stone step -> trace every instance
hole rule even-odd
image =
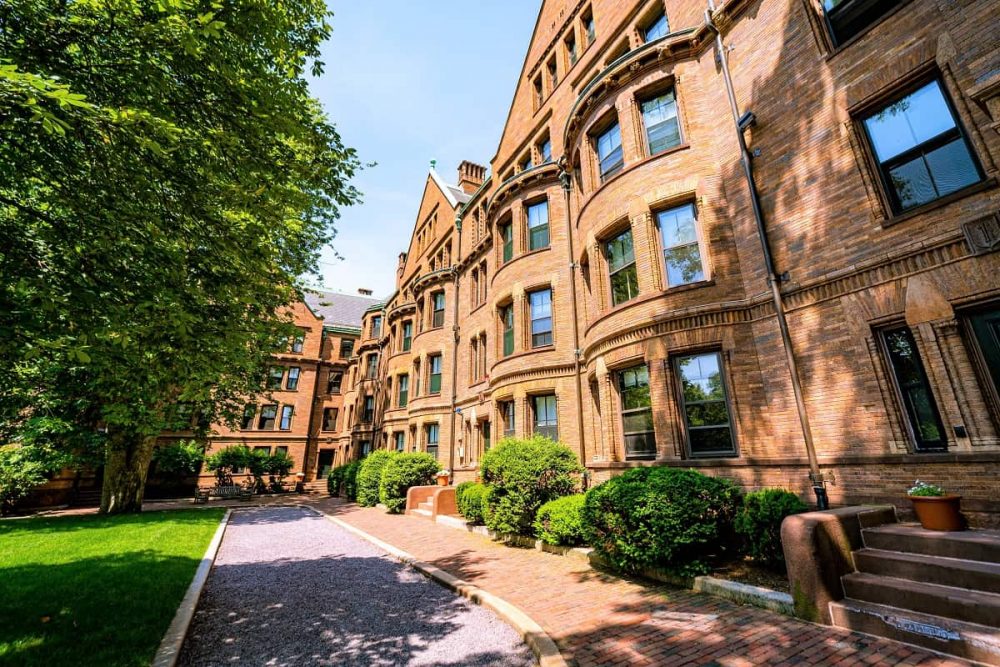
[[[1000,594],[977,591],[861,572],[845,575],[842,580],[846,596],[857,600],[890,606],[991,627],[1000,627]]]
[[[865,546],[870,548],[980,561],[991,563],[1000,563],[1000,531],[990,530],[974,530],[955,532],[946,532],[925,530],[916,524],[887,524],[878,527],[863,529],[862,534]]]
[[[1000,629],[901,609],[895,607],[847,598],[830,604],[831,615],[835,626],[899,641],[989,665],[1000,666]]]
[[[422,508],[421,506],[417,508],[413,509],[410,513],[427,518],[433,518],[433,513],[431,510]]]
[[[854,553],[856,567],[861,572],[948,586],[995,593],[1000,593],[1000,563],[991,563],[980,561],[877,549],[865,548]]]

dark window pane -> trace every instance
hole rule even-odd
[[[862,31],[898,4],[902,0],[824,0],[823,3],[831,33],[837,45],[841,44]]]
[[[889,178],[901,207],[905,209],[920,205],[934,200],[937,196],[932,179],[923,156],[919,156],[914,159],[889,169]]]
[[[650,458],[654,457],[656,452],[655,435],[651,433],[639,433],[641,434],[625,435],[625,449],[627,458]]]
[[[691,404],[686,405],[685,411],[688,424],[692,426],[711,426],[728,425],[729,421],[728,410],[725,401],[710,402]]]
[[[693,429],[689,435],[691,451],[693,455],[720,454],[731,454],[733,450],[731,432],[728,427]]]
[[[631,433],[651,431],[654,430],[652,413],[650,409],[646,409],[623,415],[623,430],[626,434]]]
[[[973,184],[980,180],[978,169],[963,139],[959,138],[939,148],[928,152],[926,158],[929,170],[933,178],[939,196],[943,196],[951,193]]]
[[[728,401],[721,373],[721,354],[714,352],[677,358],[675,366],[681,382],[684,420],[690,451],[693,456],[706,455],[730,455],[736,453],[731,430]]]
[[[666,15],[661,13],[649,21],[643,31],[644,42],[648,42],[666,36],[669,32],[669,27]]]
[[[917,450],[922,451],[941,451],[946,449],[944,431],[938,410],[911,331],[907,327],[884,333],[886,348]]]

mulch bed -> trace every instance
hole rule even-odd
[[[790,594],[790,586],[786,575],[756,564],[748,559],[744,559],[723,565],[712,571],[711,575],[715,577],[771,589]]]

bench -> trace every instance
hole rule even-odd
[[[200,487],[196,489],[194,499],[195,503],[204,504],[208,502],[211,492],[211,488],[204,487]]]
[[[254,494],[251,489],[238,485],[227,485],[223,486],[219,486],[208,489],[199,489],[196,495],[196,502],[207,502],[208,496],[212,496],[224,499],[238,499],[244,501],[252,500]],[[200,499],[204,493],[204,500]]]

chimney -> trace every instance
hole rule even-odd
[[[368,297],[372,295],[373,293],[374,292],[370,289],[364,288],[359,288],[357,291],[359,295]]]
[[[474,192],[481,186],[485,179],[486,168],[482,166],[466,160],[458,166],[458,186],[462,188],[466,193],[470,194]]]

